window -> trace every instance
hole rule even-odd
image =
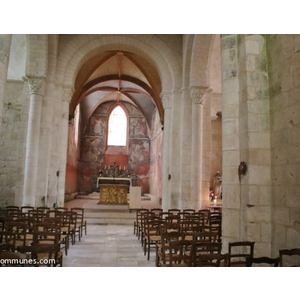
[[[108,130],[108,140],[107,144],[110,146],[126,146],[127,130],[127,117],[124,111],[121,106],[116,106],[118,107],[114,108],[109,117]]]

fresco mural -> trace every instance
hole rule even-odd
[[[130,118],[130,129],[129,127],[130,132],[130,136],[133,137],[147,137],[147,130],[146,121],[144,118],[140,118],[141,117],[137,118]]]
[[[86,131],[86,135],[92,135],[101,136],[105,136],[106,132],[106,117],[96,115],[92,115],[89,121]]]
[[[128,114],[128,145],[124,147],[112,146],[106,147],[106,138],[108,113],[116,103],[112,101],[99,105],[90,118],[85,131],[82,135],[80,161],[79,168],[79,193],[89,193],[96,190],[96,182],[94,179],[101,168],[114,162],[129,170],[132,174],[137,176],[137,182],[142,188],[142,193],[149,193],[150,148],[150,141],[148,135],[148,130],[146,121],[139,110],[134,106],[128,103],[124,103],[124,107]]]

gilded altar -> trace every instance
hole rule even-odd
[[[127,185],[119,184],[101,184],[100,187],[100,198],[98,204],[127,204],[127,195],[128,187]]]

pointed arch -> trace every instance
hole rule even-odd
[[[127,146],[128,119],[127,115],[125,111],[121,105],[117,104],[118,105],[114,106],[110,113],[108,117],[108,124],[107,129],[108,127],[107,138],[107,146]]]

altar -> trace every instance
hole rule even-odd
[[[109,177],[104,177],[101,176],[97,177],[97,184],[96,186],[98,191],[98,188],[101,193],[101,186],[104,185],[110,184],[121,185],[126,185],[127,187],[127,191],[128,193],[131,186],[132,186],[132,182],[131,178],[123,177],[113,177],[115,178]]]
[[[128,185],[120,184],[100,184],[100,198],[98,204],[127,204],[127,197]]]

